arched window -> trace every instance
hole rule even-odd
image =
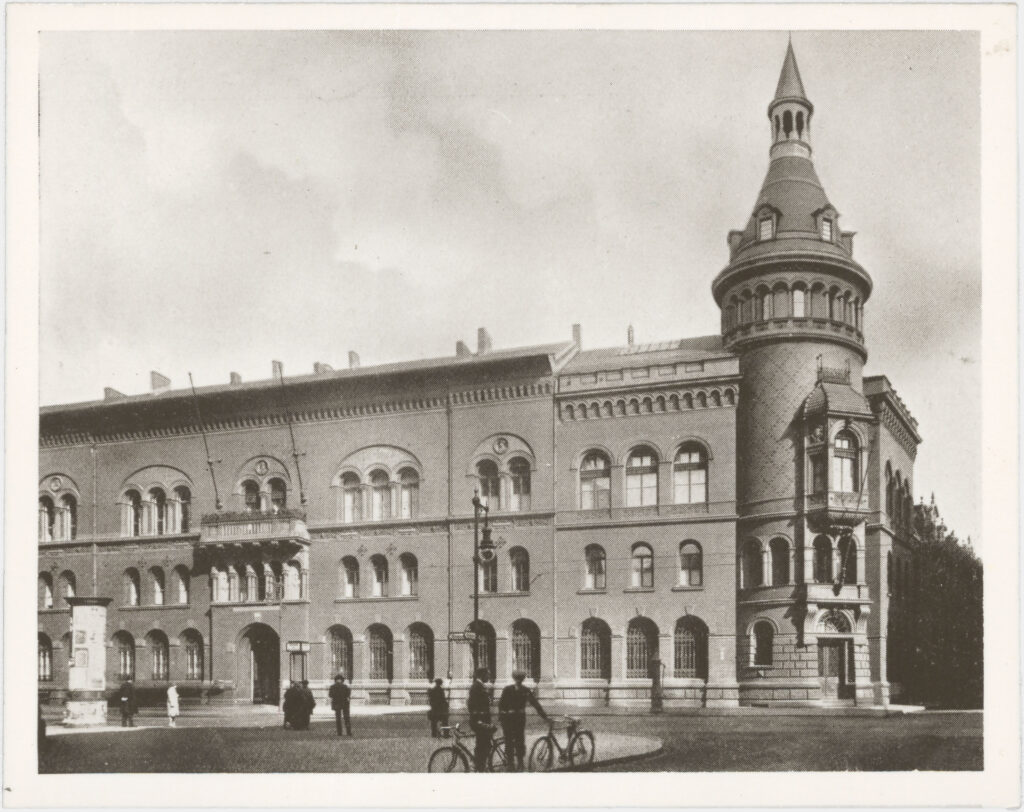
[[[261,500],[259,487],[257,483],[251,480],[243,483],[243,491],[245,507],[245,512],[256,513],[261,511]]]
[[[707,656],[708,636],[706,626],[697,618],[690,616],[679,619],[676,623],[673,638],[674,658],[674,677],[679,678],[701,679],[707,680]]]
[[[789,292],[784,284],[780,283],[775,286],[772,292],[773,301],[772,308],[772,314],[774,318],[787,318],[790,314],[790,307]]]
[[[67,570],[62,572],[58,580],[58,586],[61,608],[65,608],[69,606],[68,599],[76,597],[76,577],[73,572]]]
[[[658,629],[651,620],[641,617],[634,617],[629,623],[627,630],[627,661],[626,678],[650,678],[651,659],[658,654]]]
[[[150,650],[151,662],[151,678],[155,681],[165,681],[169,679],[169,644],[166,635],[161,631],[151,631],[147,636],[147,646]]]
[[[758,227],[758,239],[762,241],[772,239],[773,235],[773,223],[771,217],[763,217],[759,220]],[[744,311],[746,311],[746,307],[744,307]],[[746,312],[744,312],[744,316],[746,316]],[[742,320],[746,321],[746,317]]]
[[[204,676],[204,653],[203,638],[197,630],[187,629],[181,635],[180,641],[184,650],[185,668],[185,679],[190,680],[202,680]]]
[[[356,473],[348,472],[342,477],[343,497],[343,521],[347,524],[362,521],[362,503],[360,478]]]
[[[774,628],[769,621],[757,621],[753,627],[753,666],[771,666],[773,662],[773,652]]]
[[[838,548],[840,572],[840,578],[843,583],[858,583],[858,572],[857,549],[856,542],[851,536],[843,536],[838,543]]]
[[[531,503],[531,474],[529,462],[522,458],[515,458],[509,462],[509,469],[511,477],[511,499],[509,509],[513,511],[525,511],[530,509]]]
[[[400,488],[400,518],[405,519],[412,519],[418,515],[418,502],[419,476],[415,470],[407,468],[399,472]]]
[[[497,555],[486,561],[481,561],[478,567],[479,579],[479,590],[484,593],[498,593],[498,572]]]
[[[351,556],[345,556],[340,563],[340,567],[341,597],[350,599],[359,597],[359,565],[357,559]]]
[[[37,677],[40,682],[51,681],[53,677],[52,648],[52,644],[48,636],[42,633],[38,633],[38,646]]]
[[[832,547],[831,540],[825,536],[819,536],[814,540],[813,547],[813,573],[814,581],[818,583],[827,583],[831,582],[833,578],[832,571]]]
[[[833,461],[831,490],[849,493],[855,492],[859,490],[858,446],[856,436],[850,431],[841,431],[835,437],[833,451]]]
[[[371,597],[386,597],[388,594],[388,563],[386,558],[382,555],[377,554],[370,557],[370,563],[373,577]]]
[[[658,501],[658,460],[654,450],[647,447],[639,447],[631,452],[628,458],[626,469],[626,504],[630,507],[656,505]]]
[[[539,681],[541,672],[540,663],[540,630],[532,620],[522,619],[513,622],[511,632],[512,654],[512,669],[522,671],[535,681]]]
[[[74,540],[77,536],[77,502],[74,496],[68,494],[61,497],[61,538],[65,540]]]
[[[812,285],[810,293],[810,317],[823,319],[828,317],[827,300],[827,291],[821,283]]]
[[[763,560],[761,544],[752,538],[743,545],[741,557],[741,588],[748,589],[763,586]]]
[[[603,620],[596,618],[589,618],[582,623],[580,640],[581,668],[580,675],[582,679],[597,679],[611,681],[611,635],[609,627]]]
[[[887,462],[885,473],[886,485],[885,510],[890,523],[894,523],[894,501],[895,484],[893,478],[890,464]]]
[[[806,316],[806,311],[805,292],[803,288],[797,287],[792,290],[792,316],[798,318],[802,318]]]
[[[528,552],[522,547],[514,547],[509,551],[510,565],[510,574],[511,578],[510,587],[512,592],[528,592],[530,588],[530,580],[529,557]]]
[[[673,468],[673,480],[674,500],[676,504],[688,504],[703,503],[707,501],[707,459],[703,449],[699,444],[691,443],[681,447],[676,455]]]
[[[606,456],[598,452],[590,452],[584,458],[580,468],[580,510],[605,509],[610,508],[610,463]]]
[[[126,494],[128,517],[128,535],[135,536],[141,536],[143,521],[142,516],[143,512],[141,495],[136,490],[129,490]]]
[[[285,580],[285,587],[284,598],[287,600],[300,600],[306,597],[303,593],[303,580],[301,566],[297,561],[292,560],[288,562],[284,570]]]
[[[157,566],[150,569],[150,576],[152,601],[152,605],[159,606],[164,604],[165,600],[165,579],[163,570]]]
[[[606,589],[606,557],[604,549],[600,545],[592,544],[585,548],[585,563],[586,567],[584,585],[584,589],[601,590]]]
[[[497,466],[492,460],[482,460],[477,465],[477,474],[479,482],[479,497],[482,503],[491,509],[497,511],[501,510],[500,497],[500,480]]]
[[[158,488],[154,488],[149,491],[148,495],[150,516],[148,531],[150,535],[164,535],[167,531],[167,502],[166,495],[162,489]]]
[[[703,585],[702,572],[702,551],[700,545],[694,541],[687,541],[680,544],[679,555],[679,585],[686,587],[698,587]]]
[[[409,678],[416,680],[428,680],[433,679],[434,673],[433,652],[434,644],[434,637],[431,629],[423,623],[414,623],[409,628],[408,636],[409,672]]]
[[[332,626],[329,631],[330,653],[330,675],[336,675],[341,674],[351,678],[353,674],[353,640],[351,632],[346,626]]]
[[[653,554],[650,546],[644,543],[638,543],[632,546],[631,558],[632,567],[631,572],[631,586],[635,588],[653,588],[654,576]]]
[[[769,547],[771,557],[772,585],[786,585],[790,583],[790,554],[788,541],[783,538],[776,538],[771,540]]]
[[[128,606],[140,606],[140,577],[137,569],[131,568],[127,568],[123,574],[122,583],[122,595],[123,605]]]
[[[287,508],[287,490],[284,481],[278,478],[274,478],[269,481],[270,499],[270,508],[272,512],[276,513]]]
[[[40,496],[39,501],[39,541],[44,543],[53,541],[55,538],[55,529],[56,513],[53,501],[47,496]]]
[[[42,609],[52,609],[54,605],[53,586],[52,576],[48,573],[44,572],[39,575],[38,583],[39,589],[39,607]]]
[[[476,633],[475,645],[478,667],[486,669],[488,673],[488,681],[493,682],[496,678],[496,636],[493,626],[486,621],[481,620],[470,624],[470,629]]]
[[[375,624],[369,627],[369,680],[386,680],[390,682],[393,677],[393,639],[390,630],[382,624]]]
[[[371,520],[376,521],[391,519],[391,489],[388,475],[383,471],[373,471],[369,477],[371,489]]]
[[[191,524],[191,492],[187,487],[179,486],[174,491],[177,504],[177,515],[176,532],[182,533],[186,533],[190,532]]]
[[[401,580],[401,595],[406,596],[414,596],[418,594],[418,563],[416,557],[409,553],[404,553],[400,556]]]
[[[174,590],[176,603],[180,605],[188,604],[190,596],[190,574],[187,567],[180,565],[174,568]]]
[[[117,679],[122,681],[135,679],[135,645],[134,640],[128,632],[120,631],[114,634],[114,641],[117,654],[118,670]]]

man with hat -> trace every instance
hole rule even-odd
[[[350,716],[350,706],[351,688],[345,684],[344,673],[338,673],[334,679],[334,683],[330,688],[328,693],[335,716],[337,736],[343,736],[343,724],[348,736],[352,736]]]
[[[505,743],[506,767],[507,771],[524,771],[525,744],[526,706],[528,702],[546,722],[548,717],[531,690],[524,685],[526,673],[520,669],[512,672],[513,683],[503,689],[499,702],[499,712]]]
[[[476,737],[476,744],[474,752],[474,763],[476,771],[484,773],[487,769],[487,764],[494,728],[491,723],[490,700],[490,694],[486,685],[489,675],[488,669],[484,667],[478,667],[474,674],[474,679],[469,691],[467,702],[467,708],[470,718],[470,726]]]

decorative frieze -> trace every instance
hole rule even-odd
[[[585,399],[563,400],[560,406],[559,413],[563,422],[603,418],[626,417],[685,411],[708,408],[735,407],[738,396],[738,387],[731,385],[677,390],[633,393],[611,397],[603,397],[592,394]]]

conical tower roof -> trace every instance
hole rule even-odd
[[[800,74],[792,44],[790,39],[774,97],[775,102],[785,99],[801,99],[809,104]]]

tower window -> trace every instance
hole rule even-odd
[[[773,236],[773,224],[771,218],[763,218],[759,221],[758,234],[758,240],[770,240]]]
[[[823,240],[831,242],[833,238],[832,233],[832,221],[829,219],[823,219],[821,226],[821,236]]]

